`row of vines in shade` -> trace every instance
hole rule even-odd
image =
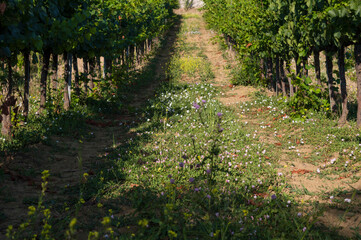
[[[206,19],[210,25],[224,35],[231,44],[235,46],[241,57],[250,57],[258,60],[263,71],[262,75],[266,77],[274,90],[289,96],[295,96],[299,87],[309,84],[314,81],[308,77],[308,60],[313,58],[317,82],[321,87],[320,53],[324,51],[326,58],[327,82],[330,110],[335,113],[338,105],[342,107],[342,112],[339,122],[345,123],[348,115],[346,82],[345,71],[345,48],[349,47],[354,50],[354,58],[358,90],[357,97],[358,102],[357,125],[361,128],[361,2],[357,0],[244,0],[237,1],[233,0],[205,0]],[[336,87],[333,60],[336,56],[340,83],[340,95]],[[321,94],[321,88],[314,88],[314,95]],[[290,64],[293,59],[296,64],[296,69],[292,70]]]
[[[1,134],[10,140],[12,133],[12,114],[21,114],[26,121],[29,114],[29,84],[35,82],[31,78],[33,69],[30,64],[39,61],[40,83],[39,90],[40,100],[39,113],[46,109],[51,91],[63,86],[63,108],[68,111],[71,107],[71,94],[80,95],[91,91],[95,86],[94,73],[100,58],[104,59],[104,68],[103,78],[106,74],[111,75],[115,65],[122,65],[123,69],[128,69],[136,60],[140,61],[151,46],[152,39],[157,38],[170,26],[173,15],[173,10],[178,2],[174,0],[5,0],[0,0],[0,89],[2,93],[0,100],[0,108],[2,128]],[[78,72],[78,61],[81,57],[83,64],[83,73]],[[48,86],[50,76],[52,80],[52,87]],[[15,88],[21,85],[21,90],[17,92]],[[58,72],[64,72],[64,76],[59,76]],[[21,58],[22,66],[18,66]],[[74,74],[75,80],[71,80]],[[75,73],[71,73],[73,68]]]

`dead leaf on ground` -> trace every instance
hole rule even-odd
[[[311,173],[312,171],[304,169],[294,169],[293,171],[292,169],[292,174],[298,174],[303,175],[307,173]]]

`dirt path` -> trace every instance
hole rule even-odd
[[[25,150],[8,157],[2,168],[0,186],[0,239],[5,239],[6,228],[10,225],[17,225],[25,221],[27,217],[28,207],[32,205],[36,206],[41,192],[41,172],[48,169],[50,173],[48,188],[46,194],[46,205],[52,208],[52,216],[56,218],[61,216],[63,212],[57,212],[57,205],[79,200],[79,186],[85,173],[90,175],[95,174],[92,167],[102,164],[100,156],[107,154],[107,150],[117,145],[122,144],[132,137],[133,133],[129,131],[131,125],[139,121],[138,116],[132,113],[126,113],[121,115],[100,117],[100,119],[87,121],[86,137],[76,135],[67,137],[61,136],[50,136],[47,145],[40,143],[29,147]],[[166,81],[165,69],[172,53],[173,45],[176,41],[178,28],[178,23],[167,34],[164,42],[160,43],[160,47],[154,57],[150,59],[149,65],[153,65],[152,77],[153,81],[142,85],[132,96],[132,101],[129,107],[135,109],[140,107],[146,103],[147,99],[154,95],[154,91],[162,81]]]
[[[104,149],[112,145],[112,134],[119,136],[124,135],[124,129],[118,126],[112,127],[97,127],[90,125],[88,130],[91,137],[85,140],[75,139],[72,137],[51,137],[51,145],[38,144],[29,147],[29,151],[15,154],[5,168],[5,180],[1,183],[2,195],[0,201],[2,213],[5,215],[0,223],[0,239],[5,238],[2,235],[8,225],[16,225],[25,220],[27,213],[27,209],[29,205],[36,205],[40,195],[41,189],[41,172],[44,170],[50,170],[50,175],[47,196],[55,201],[61,199],[65,201],[70,201],[64,193],[67,189],[71,189],[77,186],[84,173],[91,173],[91,165],[96,163],[97,159],[102,153]]]
[[[177,14],[185,15],[185,16],[193,14],[199,16],[199,34],[193,34],[188,36],[186,40],[188,44],[196,44],[200,48],[201,48],[211,64],[213,73],[214,73],[215,77],[212,83],[216,86],[223,88],[222,95],[220,99],[221,102],[226,105],[235,105],[245,101],[250,100],[250,96],[259,89],[249,86],[235,86],[230,83],[230,66],[228,65],[232,63],[228,61],[224,58],[224,54],[230,56],[233,54],[228,52],[224,52],[217,41],[217,34],[211,30],[207,29],[207,23],[203,20],[201,11],[197,9],[191,9],[187,11],[185,10],[178,10]]]
[[[361,181],[350,184],[348,179],[341,176],[337,179],[332,178],[328,179],[318,177],[317,172],[321,165],[310,164],[307,160],[315,151],[315,146],[305,144],[297,145],[297,154],[292,150],[283,150],[275,155],[280,156],[276,161],[280,167],[279,171],[285,174],[288,184],[298,191],[305,191],[306,194],[299,195],[299,200],[314,203],[319,202],[324,204],[325,210],[324,215],[320,218],[320,222],[327,226],[333,226],[342,235],[348,237],[352,237],[356,230],[351,228],[361,225],[361,216],[359,210],[355,209],[348,209],[345,213],[345,209],[336,209],[338,205],[329,200],[324,200],[323,194],[332,192],[333,190],[342,189],[346,191],[353,191],[353,189],[360,189]],[[267,125],[265,118],[261,117],[261,112],[256,112],[249,114],[242,112],[240,108],[241,103],[249,102],[251,105],[252,95],[255,92],[260,91],[269,96],[275,95],[266,89],[258,89],[253,87],[237,86],[230,85],[230,66],[235,63],[230,61],[232,54],[220,49],[219,44],[215,42],[216,37],[216,33],[208,30],[199,10],[193,9],[188,11],[182,10],[178,12],[184,16],[194,14],[199,16],[201,20],[199,26],[199,34],[193,35],[189,35],[186,40],[190,44],[196,44],[201,48],[211,64],[215,77],[213,81],[214,85],[222,89],[220,100],[223,104],[228,106],[236,112],[244,122],[248,122],[251,128],[255,130],[260,136],[260,141],[264,143],[274,145],[275,152],[279,151],[282,147],[280,141],[281,136],[285,137],[288,135],[297,138],[301,129],[281,129],[276,135],[271,128],[266,128],[262,125]],[[356,194],[353,199],[356,205],[361,205],[361,197]],[[351,198],[351,194],[345,194],[344,198]],[[227,60],[223,57],[228,55]]]

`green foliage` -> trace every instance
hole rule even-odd
[[[258,83],[257,78],[257,73],[248,60],[250,56],[260,59],[279,59],[283,62],[290,62],[293,58],[298,64],[310,58],[313,53],[322,51],[335,52],[340,49],[360,42],[361,1],[352,0],[329,1],[299,0],[284,1],[276,0],[263,1],[251,0],[240,1],[222,0],[205,0],[205,17],[211,27],[218,31],[230,40],[239,53],[241,65],[240,70],[236,70],[237,74],[232,78],[233,83],[248,84]],[[324,94],[316,87],[310,84],[310,79],[300,75],[294,82],[299,92],[290,101],[290,106],[302,116],[306,110],[313,109],[317,110],[326,109]],[[351,64],[348,59],[345,64]]]
[[[37,64],[38,78],[41,74],[41,65],[38,59],[45,51],[49,51],[53,54],[62,54],[68,52],[76,56],[87,60],[102,56],[113,60],[124,54],[128,47],[143,45],[145,41],[160,37],[173,23],[174,18],[173,9],[179,5],[177,0],[147,0],[115,1],[111,0],[101,1],[60,1],[56,0],[44,1],[22,0],[13,0],[0,3],[0,90],[12,87],[10,94],[17,97],[17,106],[11,110],[14,142],[6,141],[1,138],[1,149],[13,150],[27,143],[34,143],[45,135],[45,130],[38,130],[39,134],[35,134],[24,124],[25,118],[21,113],[22,98],[23,92],[19,90],[24,84],[24,76],[16,70],[24,70],[24,58],[19,56],[29,53],[33,56],[33,64]],[[112,68],[113,77],[100,80],[94,80],[96,87],[86,93],[82,91],[79,97],[72,93],[71,107],[78,110],[82,106],[89,104],[89,111],[96,112],[119,113],[123,106],[124,92],[134,85],[134,71],[129,71],[135,64],[129,61],[121,66]],[[53,92],[46,103],[44,114],[40,118],[47,122],[43,117],[61,112],[63,99],[61,92]],[[38,113],[38,102],[30,100],[30,115]],[[11,80],[5,60],[15,66]],[[88,81],[87,76],[80,76],[80,84]],[[33,124],[32,119],[38,117],[30,116],[29,125]],[[38,129],[38,123],[34,123],[33,128]],[[0,106],[6,99],[0,98]],[[62,85],[63,81],[60,77],[58,84]],[[38,96],[37,92],[31,94]]]
[[[170,27],[173,14],[172,10],[179,4],[174,0],[149,0],[143,1],[139,0],[123,1],[119,2],[111,0],[103,1],[60,1],[56,0],[44,1],[20,0],[22,1],[10,1],[5,4],[4,11],[0,15],[0,57],[9,57],[25,50],[38,52],[42,53],[46,49],[50,49],[52,53],[60,54],[64,52],[74,52],[80,57],[91,57],[98,56],[117,57],[130,45],[138,44],[158,36]]]
[[[54,135],[67,135],[72,134],[81,135],[85,129],[86,126],[84,120],[89,116],[87,112],[82,107],[78,105],[71,111],[59,113],[48,112],[45,116],[34,115],[30,116],[27,122],[21,124],[23,125],[14,126],[13,139],[14,140],[10,141],[0,137],[0,156],[6,152],[13,152],[32,144],[40,142],[47,143],[49,140],[49,136]]]
[[[321,89],[321,86],[315,85],[312,84],[312,80],[308,77],[302,78],[294,76],[295,80],[292,82],[297,89],[294,96],[290,97],[288,101],[287,100],[287,105],[292,109],[291,116],[297,119],[305,118],[309,110],[322,112],[326,113],[330,111],[329,110],[328,91]]]
[[[266,83],[263,83],[261,77],[261,73],[258,59],[253,59],[249,57],[245,57],[242,62],[231,70],[232,80],[231,78],[231,83],[235,85],[239,85],[248,86],[248,85],[255,86],[262,86]]]

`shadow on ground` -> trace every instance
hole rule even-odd
[[[129,132],[130,126],[135,127],[145,121],[135,111],[146,104],[146,100],[154,95],[155,91],[163,82],[167,82],[166,75],[167,65],[171,58],[176,45],[181,19],[177,14],[174,20],[174,26],[159,40],[159,47],[147,65],[146,65],[133,76],[138,85],[124,93],[124,101],[128,106],[122,114],[97,114],[97,119],[87,120],[80,118],[76,120],[88,123],[83,132],[78,130],[76,125],[65,136],[55,133],[45,142],[34,144],[20,150],[7,155],[0,166],[0,239],[4,239],[7,226],[12,225],[17,226],[27,220],[28,206],[37,206],[42,187],[41,172],[45,169],[50,170],[50,177],[43,204],[44,207],[51,209],[52,217],[50,221],[52,226],[52,231],[56,233],[56,239],[63,238],[71,216],[80,218],[84,217],[86,229],[96,229],[97,219],[104,216],[96,204],[103,193],[104,186],[110,183],[105,180],[121,182],[125,178],[126,173],[110,171],[115,163],[104,160],[116,145],[125,146],[128,140],[135,137],[133,133]],[[24,233],[23,238],[40,231],[39,220],[35,220]],[[104,180],[98,182],[94,181],[98,175]]]

